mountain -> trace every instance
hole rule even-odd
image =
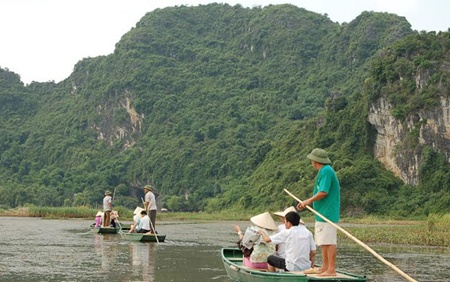
[[[246,8],[224,4],[209,4],[196,7],[183,6],[156,10],[145,15],[117,44],[113,54],[80,60],[70,77],[59,83],[33,83],[24,87],[17,75],[5,70],[1,72],[0,97],[9,103],[5,107],[15,115],[2,115],[2,133],[0,172],[4,181],[0,184],[1,206],[12,207],[28,204],[55,206],[86,205],[94,206],[99,204],[106,189],[116,191],[116,204],[132,208],[140,203],[143,185],[150,182],[158,188],[160,205],[170,209],[190,211],[228,209],[266,210],[283,208],[290,200],[282,188],[287,188],[304,197],[311,193],[315,173],[305,157],[316,146],[329,150],[343,187],[343,211],[349,214],[394,212],[397,207],[385,208],[396,201],[388,196],[418,189],[406,184],[373,155],[378,131],[369,121],[370,106],[378,101],[369,89],[382,89],[383,80],[374,71],[387,50],[410,36],[437,36],[418,34],[412,30],[407,20],[394,14],[365,12],[348,24],[340,25],[321,15],[290,5],[273,5],[263,8]]]

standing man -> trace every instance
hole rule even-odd
[[[152,192],[152,186],[150,185],[146,185],[144,186],[145,198],[144,207],[148,214],[150,218],[150,233],[152,234],[156,234],[156,230],[155,227],[157,210],[156,201],[155,195]]]
[[[105,197],[103,199],[103,206],[104,214],[103,227],[110,227],[111,220],[112,202],[111,192],[110,191],[106,191],[105,193]]]
[[[313,204],[313,209],[334,223],[338,223],[340,218],[340,184],[335,172],[330,165],[331,162],[326,151],[316,147],[307,157],[311,162],[314,168],[318,170],[318,174],[316,180],[312,197],[297,205],[297,209],[302,210],[307,206]],[[322,266],[320,276],[336,276],[336,265],[335,267],[337,244],[337,231],[335,227],[315,214],[315,233],[316,245],[321,246],[322,254]]]

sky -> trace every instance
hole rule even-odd
[[[244,7],[264,6],[288,3],[321,14],[327,14],[332,21],[342,23],[351,21],[364,11],[390,12],[406,18],[414,30],[423,31],[447,31],[450,27],[450,0],[283,0],[225,0],[221,1],[195,0],[57,0],[0,0],[0,67],[19,74],[23,83],[28,84],[33,81],[44,82],[52,81],[60,82],[71,74],[76,63],[84,58],[110,54],[114,51],[115,45],[146,13],[158,8],[183,5],[194,6],[216,2],[233,5],[240,4]]]

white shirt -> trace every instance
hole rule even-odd
[[[150,230],[150,219],[148,215],[145,215],[140,221],[140,229],[149,230]]]
[[[285,244],[284,242],[282,243],[277,244],[277,256],[282,257],[280,258],[285,258]],[[284,222],[283,224],[280,224],[277,228],[277,233],[279,233],[286,229]]]
[[[111,196],[108,195],[104,197],[103,202],[103,210],[106,211],[111,211],[110,206],[109,204],[112,203],[112,199]]]
[[[148,210],[157,210],[156,202],[154,194],[150,191],[148,191],[145,195],[145,202],[147,202],[149,203]]]
[[[285,249],[286,257],[286,269],[290,271],[302,271],[311,268],[310,253],[311,251],[316,250],[314,239],[312,233],[304,225],[300,224],[299,226],[293,226],[289,229],[286,229],[269,237],[274,244],[285,243],[286,251]]]

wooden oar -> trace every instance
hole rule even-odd
[[[307,205],[306,204],[306,208],[333,226],[342,232],[348,237],[364,248],[371,253],[377,258],[384,263],[390,267],[409,281],[413,282],[417,282],[418,281],[412,278],[397,267],[385,259],[368,246],[352,235],[344,229],[338,225],[334,223],[315,210],[311,207]],[[297,201],[303,204],[303,201],[302,201],[286,189],[284,189],[284,191]]]
[[[155,227],[154,227],[152,222],[150,219],[150,224],[153,231],[154,231],[154,235],[157,242],[159,245],[159,241],[158,236],[157,236]],[[142,203],[143,201],[144,209],[146,208],[144,199],[141,197]]]

